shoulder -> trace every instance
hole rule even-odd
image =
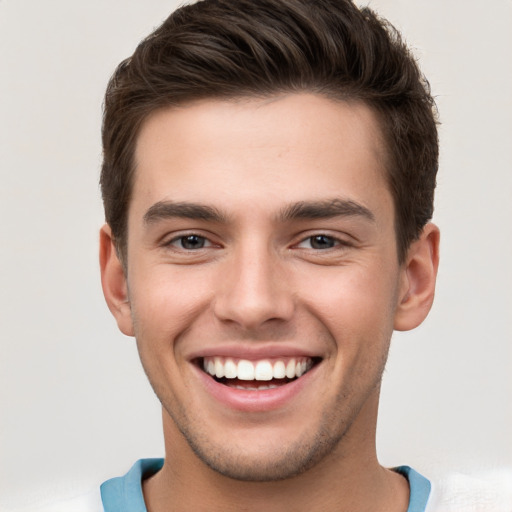
[[[445,474],[432,480],[432,492],[426,512],[512,512],[512,468],[482,472],[466,473],[453,473]]]

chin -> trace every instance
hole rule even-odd
[[[253,445],[251,452],[244,447],[213,446],[203,443],[196,443],[190,436],[186,436],[190,446],[198,458],[211,469],[224,476],[238,481],[255,482],[267,482],[285,480],[295,477],[309,470],[327,457],[332,456],[343,435],[335,435],[331,432],[319,432],[311,439],[307,440],[303,439],[297,440],[286,447],[281,444],[277,447],[271,442],[258,446]]]

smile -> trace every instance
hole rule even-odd
[[[315,365],[315,359],[308,357],[299,357],[268,359],[263,359],[255,361],[216,356],[214,357],[204,357],[202,363],[203,370],[217,381],[232,388],[244,390],[265,390],[279,387],[301,377]]]
[[[283,355],[279,347],[271,347],[249,350],[231,346],[220,349],[221,353],[198,354],[190,360],[197,376],[207,394],[217,402],[231,410],[247,413],[264,413],[290,406],[306,392],[311,398],[319,380],[324,357],[301,353]]]

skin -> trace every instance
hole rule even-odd
[[[100,256],[104,294],[122,332],[136,337],[142,363],[162,406],[167,458],[162,470],[143,484],[149,512],[169,510],[295,510],[406,511],[409,488],[404,478],[381,467],[376,458],[375,435],[380,384],[393,330],[413,329],[425,318],[432,304],[437,269],[439,231],[430,223],[410,248],[404,265],[397,258],[393,201],[385,180],[385,152],[376,118],[366,105],[337,102],[311,94],[291,94],[264,99],[206,100],[152,114],[141,128],[136,147],[136,174],[129,212],[126,271],[116,255],[109,226],[102,228]],[[319,359],[301,390],[281,406],[270,410],[239,411],[217,401],[205,388],[195,361],[198,355],[233,349],[257,353],[298,351]]]

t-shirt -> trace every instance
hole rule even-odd
[[[142,480],[149,477],[157,472],[162,468],[164,460],[159,458],[157,459],[142,459],[136,462],[126,475],[108,480],[101,485],[101,496],[105,512],[146,512],[142,489]],[[432,485],[427,479],[408,466],[401,466],[393,469],[407,478],[410,488],[410,500],[407,512],[425,512]]]

